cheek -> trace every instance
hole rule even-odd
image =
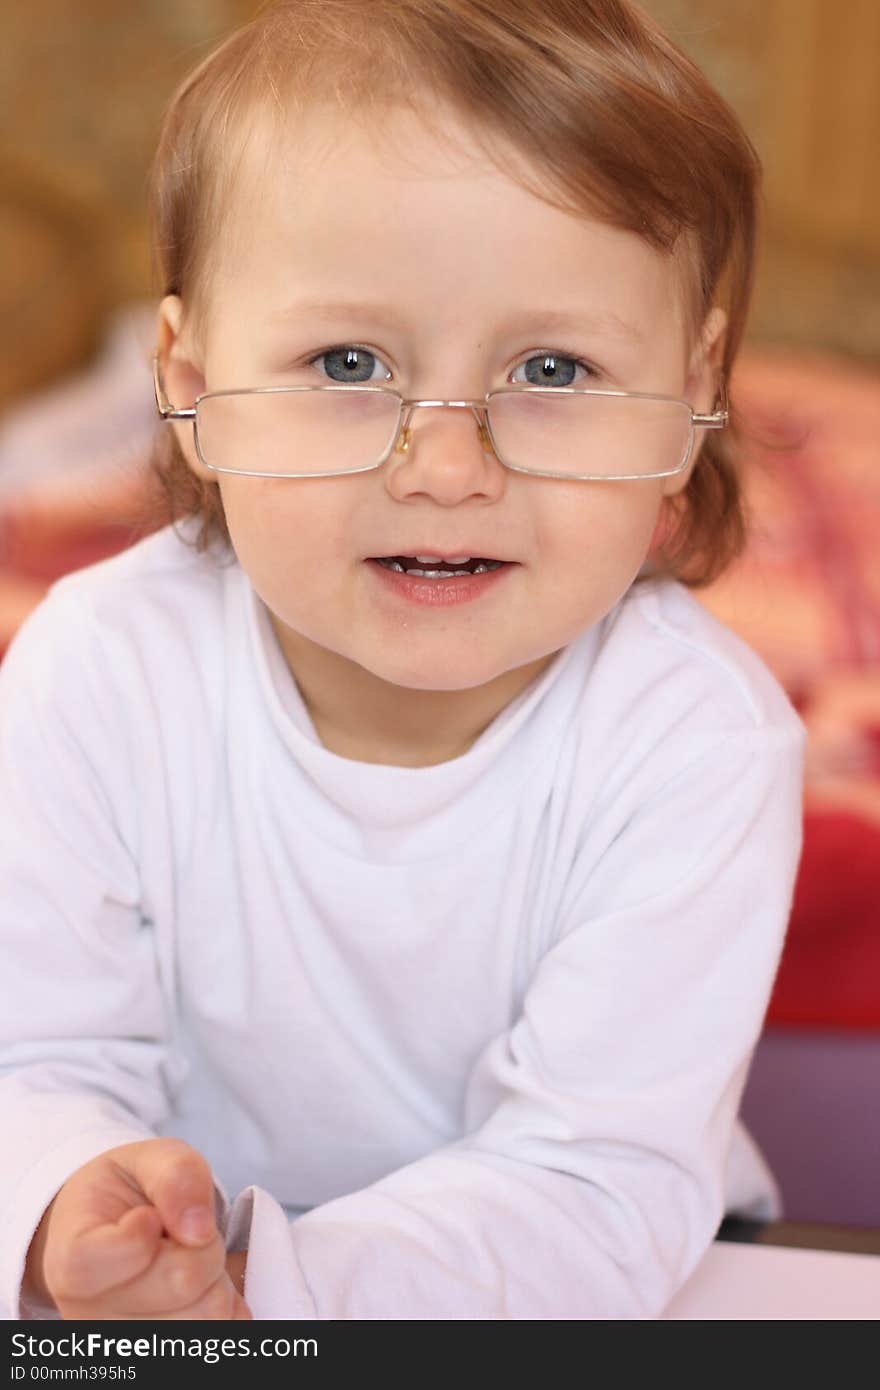
[[[310,480],[307,491],[292,480],[227,475],[221,479],[220,488],[230,536],[239,560],[250,573],[267,576],[284,575],[323,574],[325,585],[332,578],[332,569],[325,567],[328,556],[342,557],[352,552],[352,544],[347,514],[340,510],[339,495]]]
[[[580,493],[571,497],[567,530],[569,541],[578,546],[586,540],[589,551],[613,565],[616,558],[625,565],[636,561],[640,564],[662,533],[666,522],[661,510],[662,497],[658,488],[638,483],[621,482],[614,484],[594,484],[598,490],[587,497]]]
[[[279,494],[277,480],[228,476],[221,479],[220,488],[230,537],[239,561],[252,576],[270,574],[295,553],[291,540],[295,525],[288,500]]]

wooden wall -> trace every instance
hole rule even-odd
[[[257,7],[253,0],[0,0],[0,325],[0,407],[88,360],[96,349],[109,308],[154,293],[145,211],[147,173],[164,105],[179,80],[231,27],[251,17]]]
[[[642,0],[644,7],[664,21],[682,47],[698,61],[740,115],[765,164],[765,238],[750,336],[765,341],[814,344],[872,360],[880,360],[880,0]]]

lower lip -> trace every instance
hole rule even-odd
[[[481,596],[503,580],[503,576],[515,568],[515,562],[502,563],[497,569],[474,575],[461,575],[438,579],[415,577],[386,568],[375,559],[365,561],[384,583],[389,591],[402,598],[421,605],[444,608],[471,601]]]

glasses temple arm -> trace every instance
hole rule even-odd
[[[157,406],[160,414],[164,420],[194,420],[196,415],[195,407],[176,409],[172,407],[167,397],[162,379],[158,351],[152,357],[153,382]]]
[[[721,429],[729,423],[729,404],[726,380],[722,377],[720,382],[719,391],[720,399],[714,410],[709,414],[692,412],[694,426],[706,428]]]

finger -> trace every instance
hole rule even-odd
[[[133,1177],[158,1210],[168,1235],[185,1245],[194,1246],[208,1245],[217,1235],[214,1184],[210,1165],[202,1154],[184,1141],[173,1138],[163,1138],[134,1145],[126,1159]]]
[[[82,1231],[61,1246],[47,1251],[44,1272],[47,1286],[55,1301],[74,1295],[79,1299],[96,1297],[118,1284],[123,1284],[144,1275],[159,1250],[162,1228],[161,1218],[155,1208],[143,1205],[131,1209],[118,1221]]]
[[[73,1299],[58,1303],[63,1320],[105,1321],[112,1320],[200,1320],[241,1321],[252,1320],[251,1310],[234,1288],[228,1276],[224,1273],[202,1293],[201,1297],[185,1307],[160,1312],[155,1310],[133,1312],[119,1306],[115,1288],[106,1299],[85,1301]]]
[[[198,1303],[217,1282],[226,1269],[226,1253],[219,1233],[207,1246],[185,1247],[165,1235],[158,1241],[158,1253],[145,1271],[129,1281],[113,1288],[107,1299],[116,1317],[162,1317],[182,1314],[181,1310]],[[99,1318],[106,1315],[97,1308],[93,1316]]]
[[[219,1277],[204,1289],[196,1299],[184,1306],[137,1312],[127,1311],[117,1304],[117,1290],[113,1291],[113,1314],[97,1313],[99,1320],[108,1316],[138,1320],[159,1318],[166,1320],[244,1320],[240,1306],[243,1302],[225,1271]]]
[[[185,1308],[165,1316],[173,1320],[249,1320],[241,1315],[245,1312],[249,1315],[250,1311],[236,1290],[225,1269],[220,1278],[198,1301]]]

